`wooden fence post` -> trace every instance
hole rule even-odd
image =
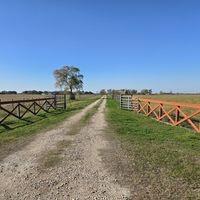
[[[138,100],[138,111],[136,112],[139,112],[141,108],[140,101],[139,97]]]
[[[122,108],[122,95],[120,95],[120,108]]]
[[[197,126],[198,132],[199,134],[200,132],[200,120],[198,120],[198,125],[197,123],[198,128]]]
[[[179,112],[178,107],[180,109],[180,106],[177,106],[175,118],[175,120],[176,124],[180,119],[180,111]]]
[[[149,114],[151,110],[150,103],[151,102],[148,102],[147,113],[148,114]]]
[[[67,97],[65,93],[64,95],[64,108],[66,111],[67,107]]]
[[[14,104],[12,102],[12,109],[14,109]],[[13,98],[12,101],[14,101]]]
[[[161,118],[163,114],[163,107],[162,109],[163,105],[164,104],[160,104],[159,114],[159,118]]]
[[[20,104],[18,102],[17,113],[18,116],[20,120],[21,117],[21,113]]]
[[[57,95],[55,93],[54,98],[54,108],[57,109]]]

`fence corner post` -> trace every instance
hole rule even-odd
[[[67,108],[67,96],[68,95],[64,94],[64,110],[68,109]]]
[[[56,110],[57,108],[57,95],[55,93],[54,98],[54,106]]]
[[[180,119],[180,110],[179,112],[180,106],[177,106],[176,111],[175,119],[175,123],[179,123],[178,122]]]

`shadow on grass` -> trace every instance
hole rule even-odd
[[[0,125],[0,133],[2,133],[20,128],[37,123],[42,120],[46,119],[52,116],[57,116],[67,112],[69,112],[69,110],[67,111],[61,110],[58,110],[54,111],[46,113],[40,113],[37,115],[29,116],[22,119],[9,119]]]
[[[8,126],[9,125],[4,124],[0,124],[0,127],[3,127],[5,130],[9,131],[7,130],[11,130],[13,129]],[[1,130],[0,132],[1,134]]]
[[[91,100],[76,101],[68,103],[68,105],[67,110],[60,109],[54,110],[52,110],[48,112],[42,112],[42,111],[36,115],[27,114],[24,118],[20,120],[12,117],[8,118],[3,124],[0,124],[0,133],[4,133],[6,132],[8,133],[13,130],[31,125],[37,124],[38,123],[43,120],[58,117],[58,119],[61,115],[78,111],[82,109],[94,101],[94,99],[89,99]]]

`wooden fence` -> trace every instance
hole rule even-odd
[[[130,106],[132,106],[131,110],[133,110],[137,112],[154,118],[158,121],[168,123],[174,126],[181,126],[193,129],[195,131],[200,133],[200,104],[178,103],[180,102],[170,102],[158,100],[150,99],[138,98],[132,97],[128,96],[130,97],[125,97],[129,99],[130,102],[130,98],[132,98],[132,102],[133,103],[128,106],[121,107],[124,109],[128,108],[128,110],[130,110]],[[120,105],[124,105],[123,100],[124,102],[124,98],[122,96],[120,103]]]
[[[140,99],[138,100],[139,108],[138,113],[142,113],[146,115],[146,116],[150,116],[155,118],[159,121],[162,121],[167,122],[174,126],[182,126],[186,127],[191,128],[197,132],[200,132],[200,105],[196,104],[192,104],[175,102],[169,102],[157,100],[147,99]]]
[[[36,115],[41,111],[48,112],[51,110],[49,109],[54,109],[54,110],[58,108],[66,109],[66,96],[64,95],[55,95],[57,96],[46,98],[33,99],[25,100],[20,100],[4,101],[0,101],[0,124],[2,124],[7,119],[10,117],[13,117],[19,119],[23,119],[26,114],[29,113]]]

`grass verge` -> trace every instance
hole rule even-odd
[[[132,163],[134,167],[135,175],[133,175],[133,179],[137,179],[144,187],[157,188],[154,190],[150,190],[164,198],[167,194],[170,198],[181,197],[182,199],[195,198],[193,199],[199,198],[200,178],[200,134],[178,127],[174,127],[157,122],[150,118],[132,112],[121,110],[116,101],[109,99],[107,103],[107,119],[110,125],[109,129],[114,132],[116,137],[120,140],[124,149],[126,149],[130,157]],[[145,176],[146,181],[143,180]]]

